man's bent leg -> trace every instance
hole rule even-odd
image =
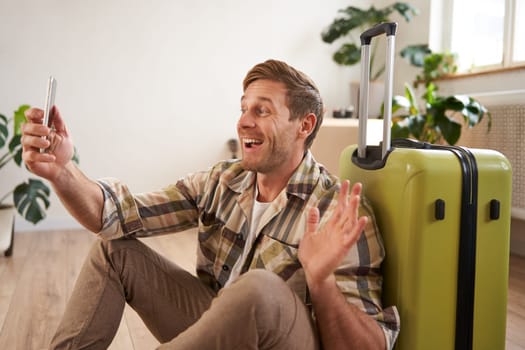
[[[208,307],[215,294],[211,289],[203,285],[198,279],[169,261],[136,239],[122,239],[111,241],[97,241],[92,248],[83,266],[62,320],[51,345],[51,349],[106,349],[113,339],[121,320],[125,302],[129,303],[137,312],[157,339],[161,342],[171,339],[195,322]]]
[[[244,274],[235,282],[228,287],[220,291],[218,296],[213,301],[209,310],[204,313],[199,321],[168,343],[161,345],[158,349],[222,349],[226,350],[247,349],[267,349],[308,350],[319,349],[317,331],[311,319],[309,310],[300,299],[286,284],[282,279],[273,273],[265,270],[251,270]]]

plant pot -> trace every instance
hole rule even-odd
[[[384,81],[370,81],[369,86],[369,93],[368,116],[370,118],[379,118],[381,115],[381,107],[384,101]],[[350,82],[350,97],[351,103],[354,107],[354,109],[356,116],[359,116],[359,110],[360,82]]]
[[[14,206],[10,205],[0,205],[0,255],[2,252],[4,256],[11,256],[13,251],[14,237],[14,227],[15,217],[16,211]]]

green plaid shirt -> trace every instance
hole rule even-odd
[[[243,170],[239,161],[222,161],[207,171],[192,174],[160,191],[133,195],[125,185],[114,179],[102,179],[98,181],[104,192],[103,230],[98,234],[104,239],[115,239],[131,235],[142,237],[185,230],[192,227],[198,227],[197,274],[202,281],[216,290],[224,286],[236,261],[241,256],[248,232],[255,191],[255,172]],[[290,179],[287,186],[271,204],[262,217],[257,229],[258,235],[241,271],[257,268],[270,270],[278,275],[308,304],[307,286],[303,270],[297,256],[298,244],[305,231],[307,209],[314,206],[319,208],[322,226],[328,219],[336,206],[340,184],[337,178],[331,175],[315,161],[308,151],[302,162]],[[370,205],[364,199],[361,206],[361,214],[372,218],[358,241],[335,272],[337,283],[349,302],[356,305],[376,319],[385,333],[389,349],[393,344],[399,331],[399,317],[395,307],[381,309],[381,280],[380,265],[384,257],[384,247]]]

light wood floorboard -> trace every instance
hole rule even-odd
[[[0,349],[18,349],[29,350],[46,348],[63,312],[84,258],[96,237],[84,230],[66,231],[56,231],[21,233],[16,233],[13,257],[0,257]],[[525,350],[525,257],[510,256],[510,269],[506,349],[511,350]],[[194,271],[196,243],[193,231],[186,231],[179,234],[142,239],[145,243],[190,271]],[[109,349],[113,350],[154,349],[158,343],[132,309],[126,306],[123,318],[115,338]]]

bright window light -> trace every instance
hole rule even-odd
[[[499,0],[455,0],[453,3],[450,51],[459,54],[458,67],[460,71],[464,71],[469,70],[474,67],[502,65],[503,60],[505,17],[505,1]]]
[[[458,68],[460,72],[509,67],[525,65],[525,0],[432,0],[432,9],[436,23],[441,23],[432,28],[440,32],[431,37],[431,42],[441,48],[443,52],[447,51],[458,54]]]
[[[524,21],[525,17],[525,0],[515,0],[514,19],[514,32],[513,49],[513,53],[512,60],[515,62],[520,62],[525,63],[525,25]]]

